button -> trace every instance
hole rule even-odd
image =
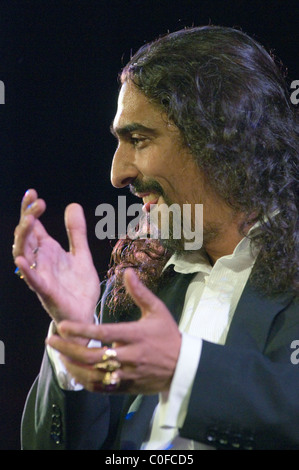
[[[206,440],[211,444],[214,444],[216,441],[217,440],[216,433],[214,430],[210,430],[206,436]]]
[[[231,437],[231,447],[234,449],[240,449],[241,447],[242,438],[242,434],[238,433],[233,433]]]
[[[218,440],[219,444],[225,446],[229,445],[228,444],[228,439],[226,435],[224,434],[220,436]]]
[[[253,437],[249,437],[247,438],[245,439],[247,440],[244,440],[242,448],[245,450],[253,450],[254,448],[255,441],[254,441]]]
[[[61,444],[62,442],[62,425],[61,412],[59,406],[53,403],[52,408],[52,412],[51,419],[52,417],[51,424],[51,430],[50,434],[51,438],[55,443],[57,445]]]

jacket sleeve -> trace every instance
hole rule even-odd
[[[106,395],[91,393],[85,390],[79,391],[66,391],[61,389],[58,384],[50,362],[45,351],[40,373],[29,393],[22,418],[21,433],[22,449],[39,450],[90,449],[100,449],[110,445],[109,428],[113,427],[113,421],[110,416],[111,408],[110,398]],[[113,403],[116,407],[122,403]]]
[[[22,449],[39,450],[66,450],[82,449],[86,450],[111,449],[115,447],[115,441],[126,398],[126,395],[107,395],[99,393],[91,393],[86,390],[76,391],[67,391],[60,388],[46,350],[45,351],[40,372],[29,392],[24,409],[21,426],[21,443]],[[102,286],[103,295],[98,306],[102,321],[111,321],[106,304],[106,299],[112,287],[112,281],[106,285],[103,281]]]
[[[294,340],[299,340],[299,311],[297,302],[293,302],[281,313],[276,317],[269,332],[265,347],[261,350],[239,330],[239,342],[223,346],[204,341],[199,365],[193,386],[187,415],[180,433],[182,437],[197,440],[221,449],[299,449],[299,402],[298,398],[299,382],[299,365],[292,364],[291,359],[292,350],[291,345]]]

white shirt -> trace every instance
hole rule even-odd
[[[248,238],[243,238],[236,247],[232,254],[219,258],[212,267],[199,252],[189,252],[180,257],[172,255],[165,267],[174,264],[174,270],[180,273],[195,273],[194,277],[190,283],[187,290],[179,328],[182,333],[182,343],[178,362],[169,392],[159,394],[159,402],[154,413],[148,438],[141,448],[147,450],[170,449],[174,450],[181,449],[213,449],[206,445],[182,438],[178,434],[178,428],[182,426],[187,412],[188,402],[201,354],[202,339],[219,344],[224,344],[234,312],[255,261],[255,257],[250,247],[250,242]],[[83,389],[79,384],[75,384],[65,369],[56,351],[48,346],[48,353],[54,367],[60,386],[65,389],[78,390]],[[90,347],[99,345],[91,342]],[[51,324],[49,334],[53,332]]]
[[[182,426],[186,415],[193,382],[200,358],[203,339],[204,340],[220,344],[224,344],[234,312],[249,276],[255,259],[251,249],[249,239],[244,238],[239,243],[232,254],[219,258],[212,267],[204,257],[196,252],[187,253],[181,258],[173,255],[164,268],[173,263],[175,271],[182,273],[196,273],[187,290],[179,328],[182,333],[182,344],[176,369],[169,393],[160,393],[160,399],[153,418],[150,435],[142,448],[147,450],[160,449],[182,449],[186,450],[195,449],[212,449],[212,447],[182,438],[178,434],[178,428]]]

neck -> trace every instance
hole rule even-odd
[[[212,265],[220,258],[224,256],[232,254],[234,250],[238,244],[244,237],[248,232],[252,225],[241,231],[240,229],[241,223],[240,219],[233,222],[235,223],[228,224],[222,227],[215,235],[211,240],[204,243],[204,247],[207,254],[210,260]]]

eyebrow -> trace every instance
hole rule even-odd
[[[112,134],[116,137],[125,137],[132,133],[133,132],[146,132],[146,133],[154,136],[158,134],[157,130],[156,129],[147,127],[139,123],[135,122],[129,124],[122,127],[117,127],[115,128],[112,123],[110,127],[110,130]]]

